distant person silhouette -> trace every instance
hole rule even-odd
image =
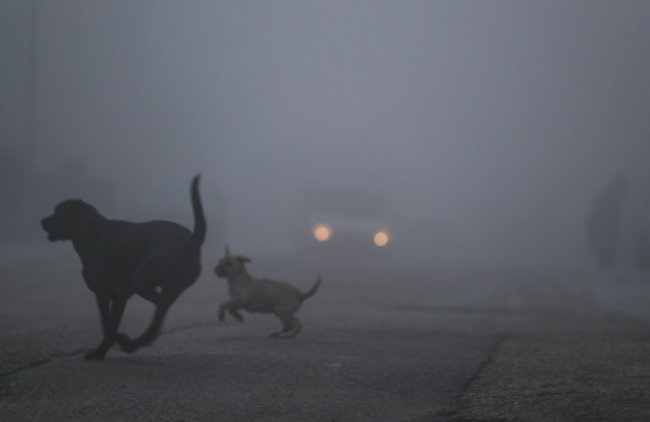
[[[587,226],[588,245],[591,252],[595,255],[598,265],[602,268],[610,268],[614,266],[619,242],[619,237],[623,207],[624,202],[627,195],[628,189],[627,181],[623,176],[619,176],[611,181],[605,188],[601,190],[595,199],[588,217]]]

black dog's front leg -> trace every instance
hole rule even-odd
[[[97,294],[96,299],[101,317],[104,336],[103,340],[95,350],[90,352],[85,355],[85,359],[92,360],[103,360],[108,350],[112,347],[115,342],[117,331],[125,308],[126,300],[122,298],[115,298],[111,301],[107,295],[101,294]]]

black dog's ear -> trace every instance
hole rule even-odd
[[[225,250],[225,255],[230,255],[229,247],[226,245]]]
[[[248,263],[252,262],[250,258],[242,256],[238,256],[237,258],[240,262],[244,263],[248,262]]]

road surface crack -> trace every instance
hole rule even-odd
[[[489,350],[487,355],[485,359],[481,362],[474,372],[468,377],[466,381],[461,388],[461,389],[456,399],[457,403],[462,399],[469,390],[471,386],[478,378],[483,371],[492,361],[494,356],[504,341],[508,339],[512,335],[508,334],[502,334],[497,337]]]
[[[56,359],[68,357],[88,352],[89,348],[84,348],[82,349],[76,349],[71,351],[54,353],[45,358],[39,359],[33,361],[9,370],[0,373],[0,379],[25,371],[41,366],[50,362]]]
[[[51,362],[56,359],[65,358],[89,352],[93,348],[79,348],[65,352],[54,352],[44,357],[4,371],[0,373],[0,379],[3,379],[7,377],[21,372],[30,370]],[[160,333],[161,336],[178,332],[214,325],[214,323],[197,323],[180,326],[168,329]]]
[[[484,359],[480,363],[470,376],[466,380],[461,387],[459,392],[453,400],[453,406],[450,408],[446,408],[436,413],[436,416],[449,417],[453,418],[454,421],[460,421],[460,419],[456,419],[459,411],[461,402],[463,398],[468,392],[472,385],[491,362],[501,346],[511,335],[510,333],[504,333],[497,336]]]

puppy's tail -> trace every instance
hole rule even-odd
[[[198,187],[200,179],[200,174],[192,178],[191,189],[191,200],[194,217],[194,229],[188,245],[193,248],[200,248],[204,242],[207,229],[207,225],[203,209]]]
[[[316,282],[312,288],[308,291],[302,294],[302,300],[304,300],[314,295],[318,289],[320,284],[322,280],[319,276]]]

